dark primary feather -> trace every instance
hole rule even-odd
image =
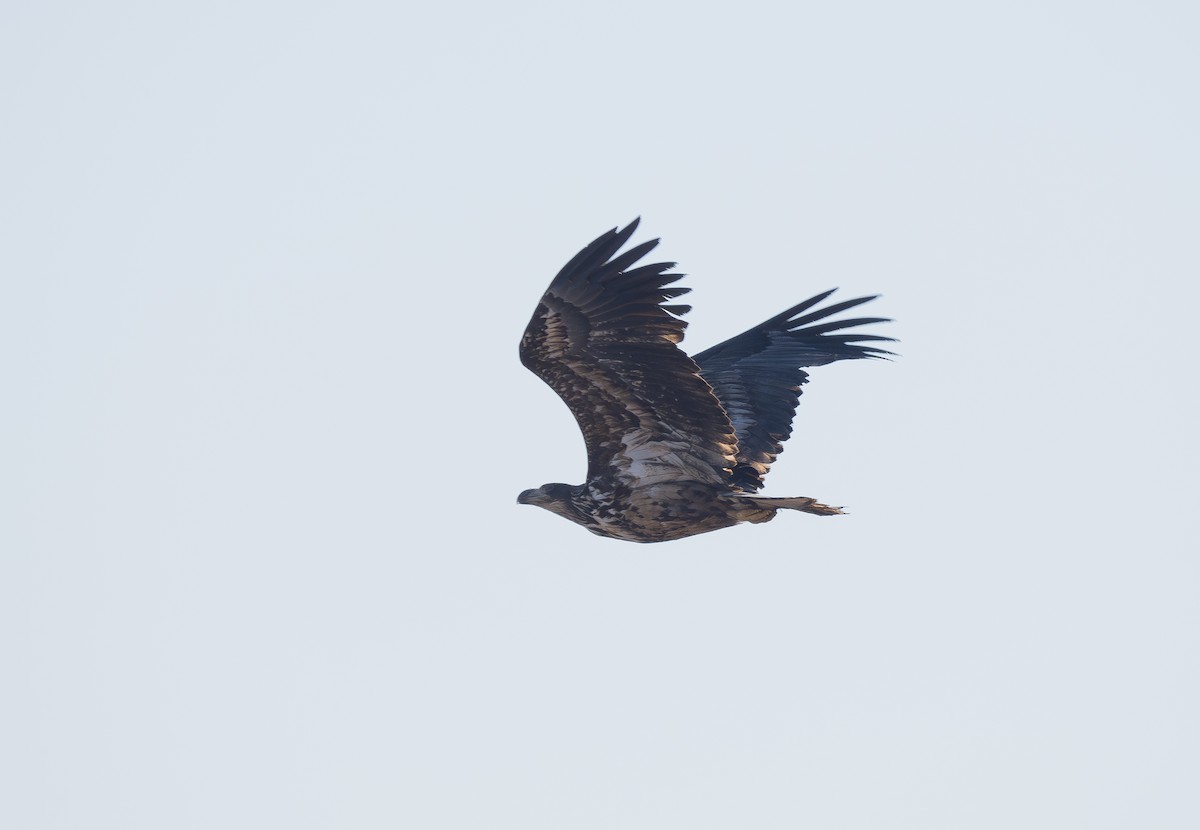
[[[805,314],[834,292],[830,290],[811,298],[749,330],[695,356],[703,377],[711,384],[733,424],[739,442],[732,483],[746,491],[756,491],[762,487],[762,480],[792,432],[792,423],[807,374],[803,369],[840,360],[886,356],[888,351],[861,343],[893,340],[882,336],[840,331],[868,324],[886,322],[887,318],[867,317],[812,324],[876,298],[864,297],[839,302]]]
[[[637,227],[637,219],[622,230],[613,229],[597,238],[567,263],[544,293],[521,339],[521,362],[551,386],[566,403],[580,426],[587,447],[589,480],[606,477],[643,482],[658,474],[726,484],[733,464],[736,441],[732,423],[695,363],[675,345],[681,341],[686,323],[675,316],[689,310],[688,306],[663,304],[690,289],[671,286],[683,275],[664,273],[675,263],[657,263],[629,269],[659,243],[654,239],[615,256]]]

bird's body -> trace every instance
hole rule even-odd
[[[766,498],[755,494],[788,435],[806,374],[801,367],[889,354],[859,342],[890,340],[876,335],[834,333],[885,318],[863,318],[810,325],[873,298],[860,298],[809,311],[832,292],[819,295],[692,359],[678,348],[686,323],[678,317],[690,307],[663,303],[690,290],[670,285],[683,275],[665,273],[673,262],[630,268],[657,244],[657,239],[616,255],[637,227],[636,221],[622,230],[611,230],[588,245],[562,269],[543,296],[520,342],[522,362],[556,391],[572,411],[584,435],[589,464],[584,485],[549,484],[521,493],[518,502],[540,506],[607,537],[642,543],[673,540],[746,522],[766,522],[780,509],[795,509],[824,516],[842,512],[810,498]]]
[[[745,505],[739,510],[734,493],[727,493],[707,483],[684,479],[630,486],[622,485],[600,490],[593,482],[573,487],[566,485],[553,495],[560,497],[544,502],[526,496],[526,503],[538,504],[583,526],[598,535],[635,542],[663,541],[681,538],[734,525],[741,521],[765,521],[770,515]]]

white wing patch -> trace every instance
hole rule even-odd
[[[655,440],[648,431],[638,431],[622,436],[621,441],[624,449],[621,455],[626,461],[626,468],[623,472],[633,485],[641,486],[685,480],[700,481],[714,481],[715,472],[711,464],[696,456],[695,449],[687,441],[675,441]]]

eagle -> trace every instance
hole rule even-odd
[[[642,543],[675,540],[739,524],[769,522],[781,508],[829,517],[843,511],[808,497],[779,498],[756,495],[790,433],[808,368],[841,360],[885,357],[894,353],[870,344],[894,339],[846,330],[890,319],[861,317],[831,321],[827,318],[875,299],[869,295],[816,308],[837,289],[816,295],[733,338],[691,357],[679,347],[687,323],[680,318],[692,307],[671,302],[691,289],[674,285],[684,274],[668,273],[677,263],[636,264],[660,243],[656,238],[619,253],[639,225],[638,218],[622,229],[613,228],[587,245],[561,269],[541,298],[520,341],[520,360],[564,400],[582,431],[588,460],[586,481],[578,486],[552,482],[520,493],[517,503],[540,506],[603,537]]]

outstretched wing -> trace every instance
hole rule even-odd
[[[521,362],[553,388],[569,407],[581,429],[588,453],[588,479],[614,475],[628,485],[666,480],[685,480],[728,483],[737,442],[732,424],[694,362],[675,345],[682,340],[686,323],[677,317],[691,307],[663,303],[688,292],[688,288],[671,286],[682,274],[664,274],[674,262],[631,267],[659,243],[655,239],[616,255],[638,226],[637,219],[622,230],[609,230],[578,253],[556,276],[539,303],[521,339]]]
[[[876,335],[838,332],[866,324],[888,322],[887,318],[858,318],[819,323],[826,318],[876,298],[864,297],[840,302],[806,314],[812,308],[831,295],[835,289],[816,296],[727,341],[694,356],[704,378],[710,383],[733,423],[739,445],[732,484],[753,492],[762,487],[762,480],[792,432],[792,423],[802,390],[809,377],[803,369],[840,360],[885,356],[892,352],[858,343],[893,339]]]

